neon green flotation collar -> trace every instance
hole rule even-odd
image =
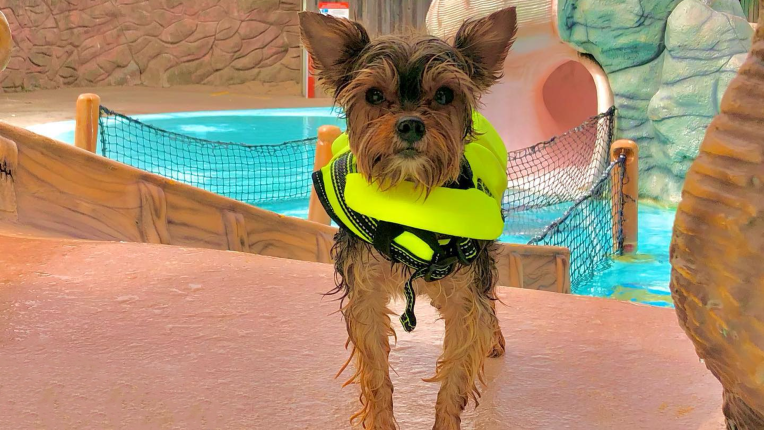
[[[458,263],[469,265],[478,255],[480,244],[476,241],[491,241],[497,239],[503,231],[504,219],[501,208],[501,201],[507,185],[507,151],[497,132],[481,114],[474,112],[473,125],[477,138],[465,146],[461,175],[457,182],[432,189],[427,198],[410,181],[403,181],[391,189],[381,191],[376,183],[371,184],[357,171],[355,158],[349,149],[348,136],[342,133],[332,145],[333,158],[327,165],[313,174],[314,187],[323,206],[331,218],[342,228],[370,244],[389,260],[403,263],[412,269],[412,275],[404,289],[407,300],[406,312],[400,318],[406,332],[415,329],[413,280],[422,276],[427,282],[441,279],[451,273]]]

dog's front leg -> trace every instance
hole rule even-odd
[[[393,430],[397,428],[393,413],[393,388],[389,373],[389,365],[388,358],[390,350],[389,337],[394,335],[391,325],[390,312],[387,306],[389,301],[388,294],[380,289],[366,289],[359,285],[350,285],[348,297],[349,301],[344,311],[350,343],[353,349],[351,357],[355,356],[355,373],[346,384],[355,382],[360,385],[362,409],[351,418],[351,422],[356,420],[360,421],[365,429]]]
[[[490,349],[488,357],[493,358],[501,357],[505,353],[506,347],[505,343],[505,339],[502,332],[498,322],[498,318],[495,318],[494,335],[493,347]],[[496,300],[491,300],[490,303],[492,312],[496,317]]]
[[[437,363],[436,375],[430,381],[441,381],[441,387],[437,398],[435,423],[432,430],[460,430],[461,414],[471,397],[477,402],[479,392],[476,383],[482,376],[483,364],[495,342],[496,317],[491,307],[489,298],[481,293],[482,289],[465,286],[446,296],[442,295],[435,301],[445,321],[445,335],[443,352]]]

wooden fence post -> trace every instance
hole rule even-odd
[[[628,140],[619,140],[614,142],[611,148],[611,161],[615,161],[619,159],[623,153],[625,157],[625,162],[623,168],[625,170],[622,191],[624,197],[622,210],[619,210],[621,196],[614,194],[618,192],[618,188],[613,187],[613,211],[614,219],[620,218],[620,225],[622,226],[623,242],[623,254],[633,254],[637,252],[638,234],[638,200],[639,196],[638,185],[638,147],[635,142]],[[617,231],[614,231],[614,240],[617,240]],[[614,170],[615,174],[620,175],[619,171]]]
[[[332,156],[331,146],[335,139],[342,133],[338,126],[324,125],[319,128],[314,165],[314,171],[323,167],[331,160]],[[318,199],[315,189],[312,188],[310,198],[308,212],[308,220],[330,226],[331,220]]]
[[[75,146],[93,153],[95,153],[98,133],[98,124],[100,103],[100,99],[99,95],[86,93],[79,96],[76,103],[75,122]]]

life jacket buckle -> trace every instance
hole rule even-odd
[[[436,262],[432,262],[427,268],[423,277],[426,282],[432,282],[430,281],[441,279],[451,274],[454,269],[455,263],[459,260],[457,256],[452,256]],[[434,277],[436,271],[443,270],[447,271],[447,273],[441,276]]]

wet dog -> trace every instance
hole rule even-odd
[[[384,190],[408,180],[426,197],[434,188],[458,181],[466,146],[475,136],[473,117],[481,96],[500,78],[503,64],[517,32],[515,8],[507,8],[480,19],[465,21],[451,43],[434,37],[383,36],[372,40],[360,23],[309,12],[299,14],[302,42],[311,56],[319,81],[332,92],[335,102],[346,113],[349,148],[356,160],[358,173]],[[388,306],[392,298],[402,298],[402,285],[410,273],[410,268],[385,258],[370,244],[341,228],[336,237],[333,251],[337,284],[335,292],[343,294],[342,310],[352,351],[346,367],[354,358],[354,373],[347,383],[357,383],[360,387],[361,410],[350,419],[359,422],[367,429],[396,429],[397,425],[393,412],[393,387],[389,374],[390,336],[395,337]],[[420,279],[413,283],[414,294],[428,296],[445,321],[444,347],[431,381],[441,383],[435,407],[435,430],[460,429],[461,413],[471,398],[477,403],[485,358],[504,354],[504,340],[495,314],[496,246],[493,241],[478,241],[477,256],[468,265],[459,263],[453,272],[442,280],[427,283]]]

